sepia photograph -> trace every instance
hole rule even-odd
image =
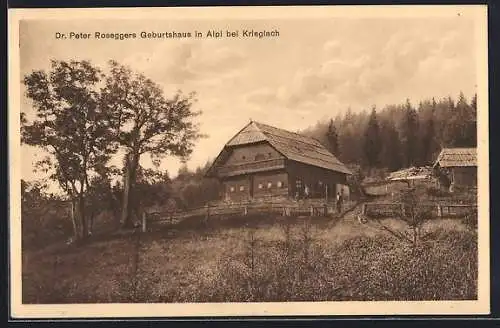
[[[489,202],[487,45],[486,6],[315,6],[307,7],[71,9],[10,11],[9,113],[11,202],[10,219],[11,300],[13,312],[21,317],[191,316],[196,315],[406,314],[489,313]]]

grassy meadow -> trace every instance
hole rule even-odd
[[[364,224],[357,221],[358,208],[340,219],[321,217],[286,218],[273,216],[228,217],[211,220],[207,226],[197,217],[171,226],[162,226],[148,233],[126,232],[92,237],[90,243],[82,246],[66,246],[23,251],[23,303],[168,302],[238,302],[372,300],[471,300],[477,298],[477,232],[456,219],[429,221],[424,225],[420,243],[415,247],[407,236],[409,229],[402,221],[395,219],[370,220]]]

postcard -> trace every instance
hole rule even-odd
[[[12,318],[85,318],[281,316],[333,315],[428,315],[487,314],[490,310],[487,7],[483,6],[342,6],[26,9],[9,9],[9,50],[10,297]]]

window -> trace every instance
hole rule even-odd
[[[280,188],[284,187],[283,186],[283,182],[282,181],[278,181],[277,183],[277,187]]]
[[[268,154],[269,159],[270,158],[272,157],[272,153],[270,151]]]
[[[230,192],[234,192],[235,190],[235,189],[232,185],[230,188]]]
[[[242,156],[242,160],[245,160],[247,158],[244,156]]]
[[[262,189],[263,188],[263,184],[261,183],[258,184],[258,189]]]
[[[270,189],[272,186],[272,182],[268,182],[267,184],[267,188]]]
[[[244,191],[245,189],[245,187],[243,185],[239,187],[240,192],[241,191]]]

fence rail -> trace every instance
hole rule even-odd
[[[214,205],[208,205],[181,212],[163,211],[147,212],[143,212],[142,223],[142,230],[146,231],[150,223],[177,223],[187,218],[194,217],[199,217],[206,220],[214,216],[239,215],[243,216],[257,214],[272,214],[284,216],[327,216],[337,211],[335,204],[315,201],[304,203],[282,202],[267,202],[220,204]],[[343,208],[347,209],[355,203],[350,201],[344,204]]]
[[[418,207],[421,210],[427,211],[434,216],[439,218],[448,217],[452,218],[463,217],[473,211],[477,211],[477,204],[419,204]],[[387,216],[398,216],[404,214],[406,210],[403,203],[364,203],[362,209],[362,213],[369,216],[375,213],[378,215]]]
[[[243,216],[257,214],[272,214],[284,216],[327,216],[337,212],[337,210],[334,203],[315,200],[310,200],[306,202],[247,202],[223,204],[211,204],[181,212],[165,211],[143,212],[142,223],[142,230],[147,232],[147,227],[152,223],[166,223],[175,224],[187,218],[198,217],[202,220],[207,220],[211,217],[217,216],[238,215]],[[443,218],[461,218],[477,209],[477,204],[446,204],[426,203],[419,205],[419,209],[427,209],[434,217]],[[404,204],[395,202],[389,203],[363,203],[361,211],[366,216],[375,215],[388,217],[401,216],[406,210]],[[349,201],[344,204],[343,208],[348,209],[353,207],[354,201]]]

